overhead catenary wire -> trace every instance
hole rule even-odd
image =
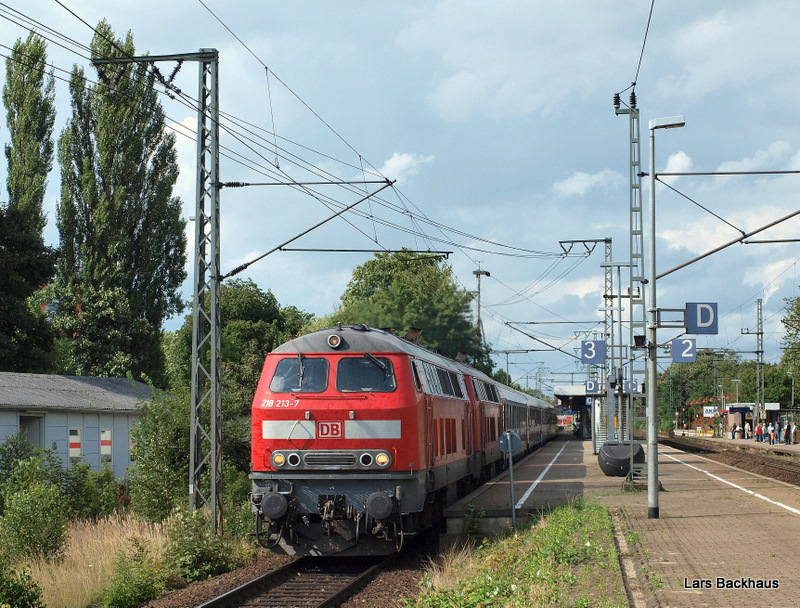
[[[262,165],[254,164],[252,160],[244,158],[237,152],[226,146],[222,146],[222,156],[260,173],[269,172],[266,167]],[[173,122],[165,126],[182,136],[195,141],[195,137],[191,134],[183,131],[183,126],[177,119],[170,119],[168,115],[164,116]],[[534,256],[543,255],[552,255],[545,252],[537,252],[529,250],[523,250],[519,248],[514,249],[525,252],[521,255],[530,255]],[[383,224],[390,228],[394,228],[409,232],[408,229],[399,226],[390,222],[383,221]],[[491,254],[503,255],[502,251],[498,252],[483,248],[479,248],[478,251]],[[461,235],[477,241],[484,241],[479,237],[461,232]],[[448,239],[439,239],[440,242],[448,245],[459,246],[458,244]],[[277,181],[272,183],[279,183],[283,185],[293,185],[292,181]],[[425,237],[428,236],[421,232],[410,231],[410,233],[419,236]],[[404,209],[398,212],[408,216],[414,215]],[[330,181],[321,181],[320,184],[326,184],[337,183],[331,179]],[[378,201],[383,205],[391,208],[391,205],[386,201]],[[505,247],[502,243],[490,242],[488,243],[494,245],[501,247]],[[367,214],[360,214],[364,217],[374,219],[374,216]],[[70,72],[61,68],[54,68],[65,73],[69,74]],[[70,82],[67,78],[55,77],[65,82]],[[87,81],[87,84],[99,84],[95,81]],[[441,224],[437,224],[447,230],[448,226]],[[422,222],[431,222],[426,218],[422,218]],[[280,179],[281,175],[276,173],[275,178]],[[196,110],[193,105],[188,105],[192,110]],[[88,60],[88,56],[83,57]],[[261,157],[263,161],[266,157]],[[347,182],[338,182],[344,184]]]
[[[554,281],[560,280],[570,269],[564,269],[564,261],[570,262],[562,254],[510,246],[496,239],[482,239],[465,231],[457,231],[445,222],[436,222],[425,216],[404,194],[394,187],[393,191],[398,200],[389,200],[379,195],[370,200],[375,209],[370,211],[350,210],[347,214],[386,228],[399,230],[398,224],[406,222],[411,226],[403,226],[403,232],[430,243],[435,242],[455,246],[470,260],[477,253],[517,257],[551,257],[556,261],[549,266],[548,274],[536,280],[540,286],[547,276],[555,277],[558,270],[562,271]],[[321,170],[317,162],[309,160],[309,155],[294,146],[299,145],[282,138],[277,134],[273,119],[271,131],[260,129],[256,136],[256,130],[223,113],[221,120],[224,130],[235,132],[246,141],[241,132],[260,144],[254,148],[259,152],[237,150],[227,146],[223,147],[223,157],[251,171],[278,176],[284,180],[282,164],[291,162],[286,158],[292,158],[292,165],[303,166],[304,171]],[[341,201],[317,191],[309,194],[328,203],[331,209],[339,209],[347,204]],[[356,163],[338,161],[342,170],[354,166],[370,174],[374,171]],[[190,97],[184,94],[179,99],[180,103],[195,110],[196,101],[189,102]],[[288,178],[286,182],[290,187],[298,189],[302,180],[295,176],[296,186]],[[184,129],[180,136],[194,139]],[[472,242],[462,243],[455,242],[464,238]],[[570,264],[572,268],[576,267],[582,260]],[[176,124],[176,128],[181,129],[180,123],[172,119]],[[311,154],[322,154],[309,148]],[[376,219],[376,213],[380,213],[384,217]],[[273,72],[276,80],[286,86]],[[387,215],[382,209],[388,209],[391,213]],[[391,214],[398,214],[399,219],[395,219]],[[544,285],[541,290],[547,289],[551,285]],[[516,291],[510,285],[506,285],[512,291]],[[266,144],[268,138],[273,140]],[[279,148],[283,145],[283,153]]]

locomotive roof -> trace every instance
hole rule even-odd
[[[438,359],[452,364],[451,360],[421,346],[383,330],[373,328],[363,325],[352,325],[319,330],[291,340],[276,348],[272,353],[320,353],[343,352],[398,352],[418,356],[424,355],[430,358]],[[334,349],[327,342],[329,335],[338,334],[342,339],[341,345]]]
[[[319,330],[286,342],[272,351],[276,354],[308,353],[357,352],[385,353],[398,352],[435,362],[439,365],[499,386],[508,396],[515,395],[524,402],[550,406],[550,404],[501,384],[484,373],[466,364],[453,360],[389,332],[364,325],[352,325]],[[335,333],[343,339],[341,345],[334,349],[328,343],[328,337]]]

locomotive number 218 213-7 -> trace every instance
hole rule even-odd
[[[259,407],[266,408],[283,408],[298,407],[299,401],[295,399],[263,399]]]

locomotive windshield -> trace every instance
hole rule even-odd
[[[284,358],[278,362],[272,379],[270,383],[270,391],[274,393],[315,393],[322,392],[327,388],[328,374],[328,360],[320,358],[305,358],[300,354],[296,357]]]
[[[384,357],[378,357],[366,352],[363,357],[347,357],[340,360],[338,364],[336,386],[339,391],[344,392],[390,392],[395,390],[396,384],[393,368],[391,361]]]

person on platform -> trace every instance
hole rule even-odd
[[[744,439],[750,439],[751,437],[751,426],[750,424],[747,420],[744,426]]]
[[[796,430],[796,422],[793,421],[791,425],[790,442],[795,444],[796,440],[796,434],[795,436]]]
[[[786,445],[791,445],[792,441],[792,428],[791,424],[787,422],[787,423],[784,430],[784,441]]]
[[[756,431],[756,436],[755,438],[756,442],[763,442],[763,429],[761,423],[757,423],[755,431]]]
[[[768,435],[769,439],[769,445],[773,445],[774,443],[774,436],[775,438],[774,432],[775,430],[773,424],[770,422],[767,428]]]

